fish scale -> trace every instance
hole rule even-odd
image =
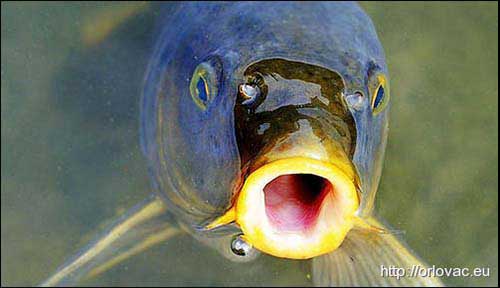
[[[372,211],[380,175],[386,143],[390,94],[387,67],[383,50],[370,19],[357,4],[344,2],[284,3],[265,2],[211,3],[166,3],[160,13],[156,33],[158,37],[146,73],[141,108],[141,144],[150,171],[154,196],[124,215],[86,248],[61,267],[44,285],[70,284],[87,277],[98,275],[122,260],[181,233],[188,233],[233,261],[252,261],[260,252],[283,258],[312,259],[312,278],[317,285],[442,285],[438,278],[405,278],[400,282],[380,275],[377,264],[426,266]],[[295,181],[301,173],[321,177],[331,187],[323,198],[310,197],[315,183],[310,180]],[[292,175],[279,180],[279,188],[288,190],[271,196],[266,208],[265,186],[284,175]],[[276,204],[280,207],[279,217],[287,220],[273,223],[267,209]],[[314,199],[314,206],[304,205],[306,199]],[[312,219],[303,224],[305,214]],[[240,89],[246,85],[254,89]],[[289,225],[295,225],[290,233]]]

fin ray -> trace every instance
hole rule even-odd
[[[421,267],[428,268],[427,264],[421,260],[395,235],[391,233],[378,233],[372,229],[354,229],[349,232],[341,246],[336,250],[328,254],[313,259],[312,268],[314,284],[318,286],[444,286],[439,278],[435,277],[423,277],[410,275],[410,270],[415,264]],[[382,265],[387,268],[392,267],[402,268],[406,269],[404,277],[390,277],[387,274],[382,276]],[[367,224],[379,227],[386,231],[393,231],[376,218],[372,217],[366,220]]]
[[[152,197],[137,205],[111,224],[104,232],[92,241],[92,242],[59,268],[53,275],[43,282],[40,286],[65,286],[74,285],[82,280],[92,278],[98,275],[128,258],[153,246],[167,240],[180,232],[180,230],[169,223],[171,219],[168,216],[166,207],[162,200],[156,197]]]

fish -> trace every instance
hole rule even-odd
[[[406,244],[399,233],[374,212],[375,197],[380,179],[387,140],[390,103],[389,75],[384,52],[371,19],[358,4],[351,2],[183,2],[154,6],[159,12],[156,44],[146,71],[141,106],[141,145],[151,178],[152,196],[125,213],[53,274],[41,286],[71,285],[96,276],[124,260],[180,234],[189,234],[231,261],[251,263],[263,253],[276,257],[310,262],[313,284],[320,286],[443,286],[438,277],[384,275],[382,267],[429,267]]]

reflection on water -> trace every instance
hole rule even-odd
[[[116,4],[87,4],[69,5],[25,4],[2,2],[1,117],[1,273],[2,285],[33,285],[38,283],[81,246],[105,223],[149,195],[149,182],[138,140],[138,106],[142,80],[152,43],[153,12],[145,8],[118,24],[107,36],[90,43],[81,33],[100,15],[119,15]],[[470,285],[493,285],[498,282],[498,206],[498,81],[498,3],[431,4],[361,3],[374,20],[385,49],[391,75],[392,107],[389,139],[385,165],[376,209],[399,229],[405,230],[408,243],[429,263],[441,267],[491,267],[490,278],[445,278],[447,284]],[[262,257],[254,264],[232,264],[186,236],[174,239],[128,261],[93,281],[92,285],[245,285],[310,285],[308,265],[304,262]]]

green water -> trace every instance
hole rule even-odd
[[[99,44],[85,45],[81,37],[82,28],[97,14],[113,9],[113,4],[58,4],[1,2],[1,286],[35,285],[44,279],[98,231],[98,227],[149,195],[149,181],[138,143],[138,107],[140,90],[152,36],[153,13],[147,9],[121,25]],[[392,108],[388,148],[377,204],[378,212],[399,229],[406,231],[405,237],[412,248],[432,265],[439,267],[489,267],[491,276],[487,277],[443,279],[448,285],[497,285],[498,278],[498,3],[378,3],[361,3],[373,20],[385,49],[391,77]],[[263,257],[251,265],[232,264],[187,236],[174,239],[129,260],[89,283],[93,285],[309,285],[307,263]]]

